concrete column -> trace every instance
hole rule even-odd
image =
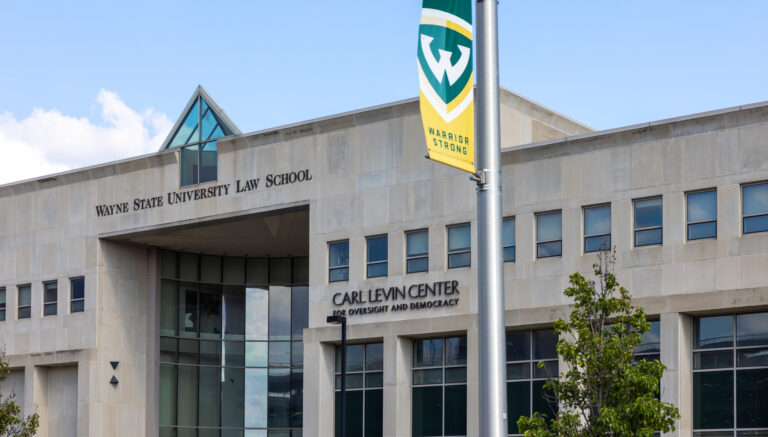
[[[161,296],[160,269],[161,268],[160,251],[156,248],[149,248],[147,256],[148,261],[147,272],[147,295],[145,311],[147,316],[146,363],[146,380],[144,381],[146,397],[145,420],[145,436],[150,437],[159,436],[159,335]]]
[[[24,410],[25,414],[37,413],[40,417],[40,426],[36,435],[38,437],[56,436],[55,432],[49,432],[48,421],[49,416],[48,403],[48,370],[46,367],[30,365],[25,367],[25,403]]]
[[[661,359],[667,368],[661,379],[661,400],[672,404],[678,407],[681,417],[677,425],[677,430],[670,433],[665,433],[663,437],[688,437],[692,435],[693,400],[692,395],[692,361],[691,357],[692,337],[692,324],[691,317],[680,313],[663,313],[660,318],[661,330]]]
[[[391,335],[384,337],[383,348],[384,372],[383,403],[383,437],[407,437],[411,435],[411,380],[412,358],[412,341],[408,338]]]
[[[304,405],[303,432],[305,437],[325,437],[334,435],[334,345],[317,342],[304,342],[304,382],[303,391]]]
[[[479,332],[477,328],[467,330],[467,429],[467,437],[475,437],[479,436],[479,430],[480,426],[479,421],[479,359]]]

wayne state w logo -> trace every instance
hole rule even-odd
[[[463,112],[472,101],[472,25],[464,19],[442,10],[424,8],[422,12],[422,17],[419,31],[418,60],[421,91],[433,107],[446,122],[450,122]]]

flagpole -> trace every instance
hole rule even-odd
[[[478,251],[479,389],[480,403],[479,407],[480,437],[502,437],[507,435],[504,302],[501,217],[500,131],[497,22],[497,0],[476,0],[477,28],[477,132],[476,163],[478,170],[477,203]]]

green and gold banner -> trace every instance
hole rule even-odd
[[[474,127],[472,33],[472,17],[471,0],[423,0],[417,53],[420,85],[420,107],[430,159],[452,166],[471,173],[475,173],[474,158]]]

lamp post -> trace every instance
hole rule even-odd
[[[327,316],[327,323],[337,325],[341,324],[341,400],[340,404],[341,414],[341,437],[345,437],[346,433],[346,413],[345,409],[346,399],[346,317],[339,315]]]

